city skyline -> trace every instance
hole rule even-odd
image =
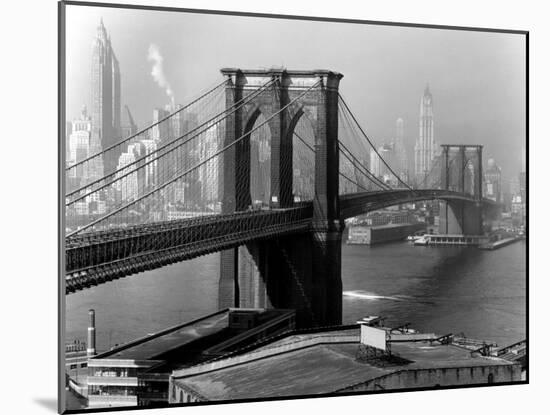
[[[418,98],[428,81],[437,102],[437,143],[464,142],[485,144],[484,158],[492,157],[502,166],[504,180],[508,181],[520,171],[521,161],[518,155],[524,140],[524,114],[514,109],[520,104],[524,95],[522,59],[524,46],[509,34],[483,34],[483,39],[477,43],[479,34],[461,32],[462,40],[458,39],[455,31],[441,31],[442,43],[453,47],[443,49],[422,33],[431,29],[423,29],[409,33],[411,28],[366,26],[359,29],[351,29],[341,25],[328,25],[328,33],[340,29],[343,40],[355,39],[346,50],[348,55],[344,60],[333,41],[328,47],[329,54],[323,67],[343,71],[342,92],[352,102],[362,98],[366,103],[358,116],[378,145],[393,139],[395,134],[395,119],[404,119],[404,139],[409,159],[418,134]],[[219,68],[235,63],[235,58],[225,58],[223,40],[215,57],[207,53],[208,45],[213,42],[214,24],[223,31],[230,27],[224,24],[224,16],[200,16],[183,13],[170,16],[161,12],[156,12],[166,27],[166,31],[145,30],[135,39],[136,47],[127,50],[128,35],[121,31],[121,25],[127,31],[131,28],[124,16],[133,15],[136,25],[143,17],[139,11],[115,10],[90,10],[86,17],[78,16],[78,9],[70,21],[80,26],[80,32],[71,37],[81,48],[69,42],[68,53],[86,58],[82,46],[87,36],[87,27],[96,25],[102,15],[107,27],[113,22],[112,42],[123,50],[117,54],[121,63],[123,77],[122,86],[124,101],[130,108],[139,126],[151,121],[152,107],[163,107],[172,100],[151,74],[153,62],[147,59],[149,48],[154,44],[163,58],[164,75],[177,102],[184,103],[201,91],[200,85],[211,85],[219,78]],[[266,67],[283,65],[290,69],[313,65],[321,67],[318,62],[296,64],[296,50],[287,50],[277,53],[276,45],[267,57],[264,52],[253,53],[241,67]],[[86,91],[77,87],[78,76],[68,67],[68,119],[86,102]],[[379,43],[387,46],[386,57],[378,47],[364,49],[364,55],[374,60],[368,65],[361,65],[362,57],[357,55],[358,38],[368,39],[376,34]],[[208,28],[204,50],[195,50],[182,34],[193,29],[203,33]],[[269,20],[265,23],[275,27],[284,23],[288,28],[288,32],[300,38],[303,34],[296,30],[298,23]],[[388,69],[391,76],[380,71],[379,65],[394,57],[396,65]],[[407,80],[398,68],[407,61],[409,71],[415,73],[414,79]],[[423,57],[424,64],[410,54],[421,49],[431,54]],[[410,43],[411,52],[401,50],[400,56],[395,55],[395,48],[404,43]],[[503,76],[511,79],[505,91],[497,86]],[[315,29],[319,22],[299,22],[310,29]],[[356,67],[350,67],[352,56],[360,58]],[[254,26],[254,19],[244,19],[245,24]],[[359,91],[355,86],[359,82],[367,84]],[[458,68],[447,74],[451,64]],[[314,50],[320,47],[315,41],[311,46]],[[140,100],[143,94],[149,94],[149,99]],[[511,146],[518,151],[503,151]],[[194,59],[184,59],[183,52]],[[236,57],[243,53],[237,47]],[[284,62],[277,61],[276,56],[284,58]],[[297,41],[297,49],[305,47]],[[453,117],[457,110],[462,117]],[[358,69],[364,70],[362,76],[357,73]],[[444,51],[443,55],[435,53],[440,49]],[[198,66],[205,69],[197,74]],[[460,49],[468,53],[460,56]],[[504,115],[513,111],[514,116]],[[499,119],[497,123],[490,120]]]

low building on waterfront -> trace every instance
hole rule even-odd
[[[349,226],[349,230],[347,242],[349,244],[366,244],[370,245],[394,241],[402,240],[420,230],[425,230],[426,228],[425,224],[421,223],[416,223],[414,224],[389,224],[378,226],[353,225]]]
[[[433,388],[451,386],[521,381],[522,364],[490,355],[490,345],[479,345],[451,335],[443,336],[416,332],[407,329],[399,331],[362,324],[336,328],[298,331],[277,337],[247,352],[243,352],[209,363],[174,371],[170,377],[169,396],[170,403],[240,400],[304,396],[416,388]]]
[[[261,340],[293,329],[295,325],[295,314],[294,310],[264,309],[240,309],[224,309],[191,322],[171,327],[154,334],[146,336],[90,358],[88,362],[87,394],[89,407],[131,406],[145,406],[166,405],[168,401],[168,381],[172,371],[222,357],[226,354]]]
[[[73,370],[83,369],[87,367],[87,358],[88,358],[86,342],[81,342],[80,340],[76,340],[71,343],[65,343],[65,358],[66,372]]]
[[[397,206],[371,212],[356,217],[355,224],[370,226],[378,226],[392,223],[395,224],[406,224],[415,223],[416,219],[413,210],[409,209],[402,209],[398,206]]]

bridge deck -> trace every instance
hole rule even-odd
[[[199,217],[131,226],[85,233],[66,238],[66,292],[70,293],[92,286],[147,270],[155,269],[169,264],[236,247],[249,242],[311,231],[313,204],[309,202],[303,202],[292,208],[245,211],[227,214],[206,215]],[[368,192],[340,196],[341,219],[343,219],[392,205],[432,199],[475,201],[469,195],[441,190],[418,190],[414,191],[400,190]],[[484,199],[483,203],[493,203]]]

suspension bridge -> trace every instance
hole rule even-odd
[[[480,235],[483,231],[483,216],[495,203],[482,197],[483,176],[481,145],[445,145],[422,182],[411,187],[379,153],[338,90],[342,74],[325,70],[303,71],[222,69],[223,80],[184,106],[174,108],[147,127],[105,148],[96,148],[84,158],[66,167],[66,191],[65,286],[67,294],[140,272],[220,251],[219,306],[292,308],[297,310],[297,322],[301,327],[341,323],[341,242],[345,219],[384,207],[418,201],[441,200],[440,228],[443,233]],[[373,150],[385,172],[386,180],[372,173],[366,160]],[[105,166],[118,166],[108,172]]]

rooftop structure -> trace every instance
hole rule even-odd
[[[238,309],[226,309],[193,321],[178,325],[136,340],[93,357],[88,362],[88,401],[90,407],[151,405],[168,404],[168,379],[172,370],[187,367],[217,358],[269,336],[276,335],[294,328],[294,310]]]
[[[371,391],[383,389],[400,389],[468,384],[476,384],[517,381],[521,376],[521,365],[497,357],[485,356],[471,347],[452,343],[452,337],[418,333],[408,330],[396,332],[389,329],[371,327],[367,322],[358,326],[348,326],[332,330],[303,332],[284,336],[246,353],[189,368],[174,371],[170,379],[170,403],[205,401],[252,399]],[[365,342],[364,326],[379,333],[387,349],[372,353],[375,348]]]

